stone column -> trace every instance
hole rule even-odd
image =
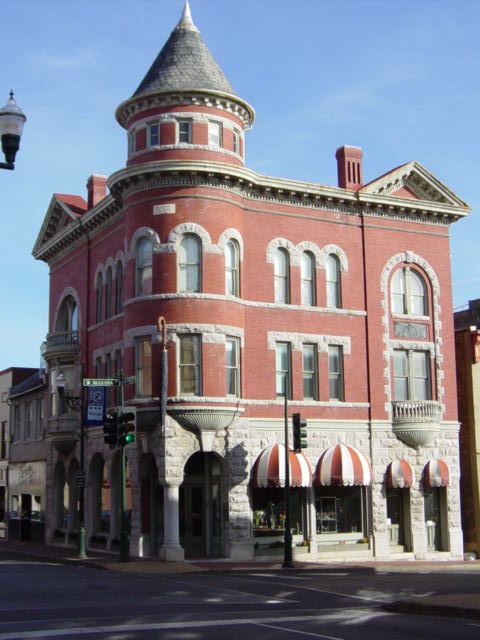
[[[416,559],[425,559],[427,555],[427,537],[425,525],[424,496],[419,490],[412,488],[410,489],[411,503],[412,539],[413,551]]]
[[[181,547],[179,537],[179,485],[168,485],[164,487],[164,543],[160,550],[159,554],[161,558],[167,561],[184,561],[184,549]]]

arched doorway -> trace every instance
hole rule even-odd
[[[185,552],[185,557],[220,557],[223,553],[222,465],[220,459],[213,454],[209,453],[197,452],[187,461],[184,471],[184,479],[179,492],[179,518],[180,540]]]

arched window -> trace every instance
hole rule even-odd
[[[121,313],[123,304],[123,266],[121,261],[118,261],[116,268],[116,286],[115,309],[115,313],[117,314]]]
[[[185,234],[180,241],[178,259],[178,290],[181,292],[201,292],[201,242],[198,236],[191,234]]]
[[[97,323],[102,321],[103,294],[103,278],[100,272],[97,277],[96,286],[96,321]]]
[[[391,283],[391,305],[393,313],[413,315],[428,315],[427,292],[425,282],[418,272],[408,267],[404,267],[395,271]]]
[[[301,303],[304,305],[308,305],[312,306],[316,304],[315,273],[315,256],[309,251],[302,253],[301,260]]]
[[[152,291],[152,242],[147,238],[143,237],[138,240],[136,248],[136,260],[135,295],[140,296],[150,294]]]
[[[239,249],[238,244],[234,239],[227,242],[225,249],[225,289],[226,295],[230,295],[239,297],[240,293],[239,280]]]
[[[58,313],[55,330],[57,332],[78,332],[78,308],[73,296],[68,295],[63,300]]]
[[[341,289],[340,266],[339,258],[335,254],[330,254],[327,259],[326,268],[327,298],[327,307],[334,308],[341,308]]]
[[[278,248],[275,253],[274,270],[274,290],[275,302],[286,303],[290,303],[290,284],[289,280],[290,262],[288,252],[283,248]]]
[[[106,319],[110,318],[112,314],[112,282],[113,278],[112,273],[112,268],[108,266],[106,274],[106,310],[105,315]]]

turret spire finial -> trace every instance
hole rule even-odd
[[[186,0],[181,19],[180,20],[175,29],[188,29],[194,31],[198,31],[197,27],[194,24],[192,19],[191,14],[190,8],[188,0]]]

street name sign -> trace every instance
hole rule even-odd
[[[83,378],[83,386],[87,387],[94,386],[119,386],[119,380],[115,378]]]

